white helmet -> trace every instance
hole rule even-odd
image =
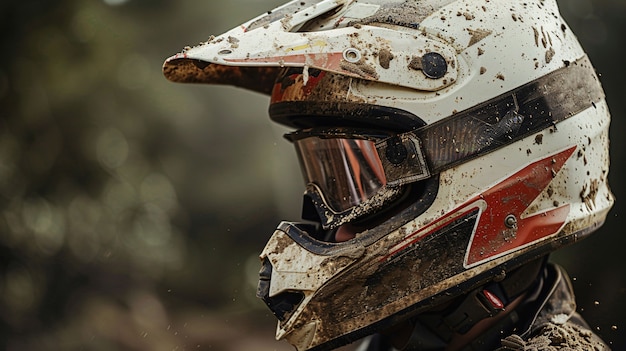
[[[303,214],[306,223],[282,222],[261,254],[263,265],[258,293],[279,319],[277,339],[286,339],[299,350],[325,350],[340,346],[473,291],[485,310],[470,318],[446,321],[451,329],[462,333],[483,316],[496,314],[515,289],[482,289],[554,250],[585,237],[601,225],[614,201],[607,182],[609,168],[608,133],[610,117],[599,80],[583,49],[561,16],[554,0],[504,1],[438,0],[295,0],[166,60],[163,73],[172,81],[235,85],[271,95],[270,118],[296,130],[286,137],[295,144],[307,184]],[[359,234],[344,243],[331,240],[334,231],[349,225]]]

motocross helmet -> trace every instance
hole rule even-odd
[[[296,0],[286,4],[167,59],[162,70],[171,81],[233,85],[270,95],[270,119],[294,129],[286,138],[295,145],[306,184],[302,222],[281,222],[262,252],[258,294],[278,318],[277,339],[286,339],[299,350],[326,350],[341,346],[476,291],[485,316],[497,313],[512,296],[501,289],[482,289],[561,247],[580,240],[601,226],[614,200],[607,183],[609,167],[608,134],[610,115],[598,77],[573,32],[561,17],[555,0],[489,1],[457,0]],[[456,315],[443,322],[457,332],[464,332],[476,322],[476,316]],[[349,240],[338,242],[333,235],[347,227],[352,228]]]

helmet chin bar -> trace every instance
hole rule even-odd
[[[306,233],[313,228],[303,224],[282,222],[261,254],[263,265],[257,294],[279,319],[277,339],[286,339],[299,350],[330,350],[361,338],[374,332],[408,320],[421,325],[442,340],[448,340],[452,332],[464,333],[481,319],[495,314],[533,283],[537,265],[528,266],[523,270],[516,269],[532,261],[539,263],[552,249],[544,244],[527,247],[512,258],[503,258],[472,269],[474,274],[471,280],[462,279],[462,275],[473,273],[462,266],[465,248],[472,236],[472,230],[480,216],[479,211],[471,211],[437,229],[409,250],[386,260],[380,260],[376,241],[367,236],[343,243],[318,242]],[[576,242],[595,230],[601,223],[580,231],[566,235],[558,234],[555,243],[562,246]],[[439,313],[428,314],[434,307],[451,304]],[[470,291],[466,298],[456,299]],[[444,322],[446,327],[434,328]]]

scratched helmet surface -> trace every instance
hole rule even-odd
[[[368,335],[463,294],[567,244],[578,241],[601,226],[614,201],[607,183],[609,167],[608,132],[610,117],[601,86],[589,60],[553,0],[493,1],[409,0],[300,0],[291,2],[172,57],[164,63],[164,73],[171,81],[233,85],[270,95],[270,118],[295,130],[286,136],[296,147],[306,184],[302,223],[282,222],[261,254],[262,266],[258,293],[279,320],[276,338],[289,340],[298,350],[328,350]],[[349,225],[356,236],[344,242],[333,241],[333,234]]]

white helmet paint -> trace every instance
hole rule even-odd
[[[607,183],[609,167],[608,142],[609,113],[598,78],[577,39],[560,16],[555,0],[504,1],[438,0],[295,0],[166,60],[163,72],[171,81],[234,85],[271,95],[270,118],[298,130],[288,137],[297,146],[306,179],[310,224],[282,222],[263,251],[259,294],[279,319],[277,339],[287,339],[298,350],[324,350],[343,345],[484,285],[524,264],[588,235],[602,224],[614,200]],[[340,243],[325,241],[320,235],[349,223],[368,223],[352,240]],[[372,184],[367,192],[359,186],[365,168],[372,168]],[[344,169],[332,169],[343,156]],[[320,179],[333,170],[332,181]],[[371,155],[366,161],[355,152]],[[327,159],[319,160],[320,148]]]

